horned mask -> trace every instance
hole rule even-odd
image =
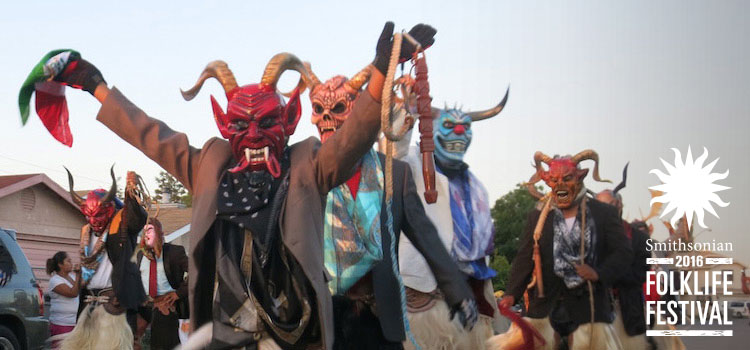
[[[595,151],[588,149],[580,152],[573,156],[561,156],[557,155],[550,157],[541,152],[537,151],[534,156],[534,165],[536,170],[534,174],[526,184],[529,191],[535,198],[541,198],[544,196],[535,189],[535,183],[542,180],[550,187],[553,200],[557,207],[562,209],[566,209],[576,204],[583,194],[584,185],[583,180],[588,173],[589,169],[581,169],[579,163],[585,160],[594,160],[593,178],[597,181],[604,182],[611,182],[608,180],[602,180],[599,175],[598,165],[599,161],[598,155]],[[549,167],[546,171],[543,167],[543,163]]]
[[[74,203],[78,206],[85,217],[91,229],[95,233],[103,233],[107,228],[115,213],[115,198],[117,191],[117,187],[113,168],[112,166],[111,171],[112,184],[109,191],[102,189],[96,189],[89,192],[85,199],[78,195],[74,190],[74,181],[71,172],[66,168],[69,182],[69,192]]]

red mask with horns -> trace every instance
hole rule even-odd
[[[267,65],[260,83],[242,86],[238,86],[233,74],[224,61],[215,61],[208,64],[193,88],[182,92],[184,98],[189,101],[196,96],[207,78],[216,78],[224,88],[228,102],[226,114],[212,95],[211,97],[212,107],[216,123],[222,136],[230,142],[233,155],[238,164],[229,171],[236,173],[246,171],[267,171],[277,179],[281,174],[280,161],[289,138],[294,132],[301,116],[300,94],[306,87],[303,79],[306,75],[305,68],[297,57],[288,53],[282,53],[274,56]],[[289,69],[300,72],[301,76],[299,83],[292,93],[287,105],[282,96],[276,89],[276,85],[282,73]]]
[[[90,191],[84,199],[74,192],[73,177],[66,167],[69,181],[69,189],[72,199],[79,207],[85,217],[93,232],[97,233],[101,233],[106,230],[114,215],[115,211],[115,204],[114,200],[117,192],[116,183],[113,168],[111,169],[112,185],[108,192],[103,189],[97,189]]]
[[[573,156],[561,156],[557,155],[550,157],[543,153],[538,151],[534,154],[534,159],[536,171],[527,183],[527,187],[530,193],[537,198],[541,198],[543,195],[537,191],[534,184],[542,179],[551,189],[551,195],[557,207],[563,209],[570,208],[580,199],[584,189],[583,180],[587,175],[589,170],[580,168],[579,163],[585,160],[593,160],[595,163],[593,176],[596,181],[605,182],[611,182],[608,180],[603,180],[599,177],[598,164],[599,159],[598,154],[594,151],[589,149],[580,152]],[[542,163],[547,164],[548,170],[543,170]]]

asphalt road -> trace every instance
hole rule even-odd
[[[733,330],[733,337],[681,337],[682,340],[688,350],[701,350],[706,349],[721,350],[750,349],[750,319],[746,318],[732,318],[733,325],[710,327],[710,329]],[[696,325],[694,326],[688,326],[678,327],[678,329],[690,330],[691,329],[709,329],[705,326]]]

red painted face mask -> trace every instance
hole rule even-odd
[[[102,189],[91,190],[84,199],[75,193],[72,174],[68,171],[69,187],[71,198],[79,207],[85,217],[93,232],[98,233],[104,232],[108,227],[116,211],[114,199],[117,192],[116,183],[113,168],[111,169],[112,185],[109,191]]]
[[[246,171],[267,171],[277,179],[281,174],[280,161],[289,138],[294,132],[301,116],[300,95],[305,88],[306,70],[297,57],[286,52],[273,57],[266,67],[261,83],[242,86],[238,86],[233,74],[224,61],[214,61],[207,66],[195,86],[187,91],[183,91],[183,97],[189,101],[196,96],[206,79],[213,77],[220,81],[225,91],[228,102],[226,114],[212,95],[211,100],[214,117],[222,137],[229,141],[236,165],[228,171],[235,173]],[[280,76],[288,69],[299,71],[302,76],[297,87],[292,93],[288,103],[284,103],[283,97],[277,92],[276,85]]]
[[[580,169],[579,163],[585,160],[593,160],[595,164],[593,176],[596,181],[605,182],[611,182],[607,180],[600,179],[598,169],[598,154],[592,150],[585,150],[573,156],[558,156],[550,157],[540,152],[536,152],[534,156],[536,171],[527,183],[527,187],[530,193],[537,198],[542,198],[543,196],[534,186],[536,182],[542,180],[550,187],[552,199],[558,208],[565,209],[569,208],[575,204],[580,197],[581,192],[584,188],[583,180],[588,173],[589,169]],[[542,163],[548,164],[548,170],[543,170]]]

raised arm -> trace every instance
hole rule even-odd
[[[320,193],[325,193],[349,179],[353,174],[359,161],[375,142],[380,128],[380,103],[385,76],[393,45],[392,39],[394,26],[393,22],[387,22],[377,42],[375,58],[372,63],[372,74],[366,91],[360,94],[355,103],[351,114],[341,128],[322,145],[313,160],[317,182]],[[434,42],[435,29],[426,24],[418,24],[408,33],[413,37],[425,48],[431,46]],[[410,59],[417,48],[405,39],[401,46],[400,63]]]

